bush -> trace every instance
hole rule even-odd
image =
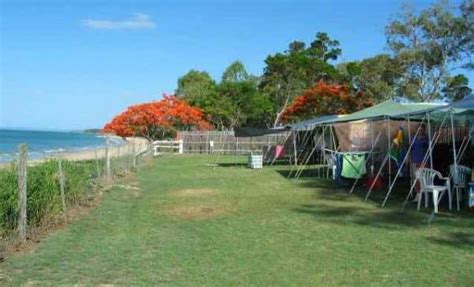
[[[58,167],[58,160],[51,160],[38,165],[28,167],[27,194],[27,211],[28,227],[38,227],[43,221],[62,213],[62,205],[59,186]],[[63,167],[65,178],[65,188],[66,206],[72,206],[77,205],[85,198],[92,189],[97,177],[97,172],[95,162],[91,161],[73,162],[63,161]],[[18,213],[18,194],[17,167],[13,165],[6,168],[0,169],[0,235],[11,235],[15,230],[17,225]]]

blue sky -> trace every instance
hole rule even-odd
[[[171,93],[175,90],[177,78],[191,69],[207,70],[215,79],[219,79],[224,69],[234,60],[241,59],[251,73],[261,74],[266,56],[285,49],[292,40],[311,41],[318,31],[323,31],[341,42],[343,53],[340,61],[361,59],[383,52],[385,44],[384,27],[391,17],[398,12],[403,2],[398,1],[211,1],[43,1],[40,5],[34,1],[16,1],[6,0],[0,2],[0,86],[0,127],[67,130],[100,127],[113,116],[131,104],[159,99],[163,93]],[[428,6],[432,1],[411,2],[420,9]],[[471,72],[468,77],[474,82],[474,76]]]

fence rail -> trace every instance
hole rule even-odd
[[[177,138],[183,142],[183,153],[210,153],[233,154],[243,154],[251,152],[262,152],[270,146],[281,145],[285,145],[287,142],[291,132],[286,132],[261,136],[251,137],[235,137],[234,131],[184,131],[182,132],[178,132]]]

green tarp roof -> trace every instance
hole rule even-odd
[[[295,129],[309,127],[313,127],[317,125],[348,122],[371,119],[396,118],[404,118],[410,115],[414,115],[414,116],[449,107],[445,104],[433,103],[401,103],[391,100],[386,101],[373,106],[348,115],[338,116],[324,116],[291,125],[289,126]]]
[[[389,100],[373,106],[351,114],[346,116],[342,118],[337,119],[334,123],[339,122],[346,122],[387,117],[392,118],[402,117],[406,115],[413,114],[417,114],[430,111],[436,109],[446,107],[446,104],[426,103],[399,103],[392,100]]]

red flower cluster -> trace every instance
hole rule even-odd
[[[289,122],[295,120],[305,119],[320,115],[341,114],[351,113],[373,105],[372,100],[367,97],[363,92],[359,92],[352,94],[349,87],[346,85],[326,84],[322,80],[307,90],[301,95],[296,98],[293,102],[285,111],[282,117],[284,122]]]
[[[167,137],[174,136],[177,130],[186,130],[193,129],[208,130],[213,127],[206,121],[204,113],[201,109],[191,106],[182,99],[172,96],[165,95],[162,100],[153,102],[129,106],[126,111],[114,117],[111,122],[107,123],[102,130],[106,133],[112,133],[122,137],[133,136],[142,136],[151,139],[157,139]]]

